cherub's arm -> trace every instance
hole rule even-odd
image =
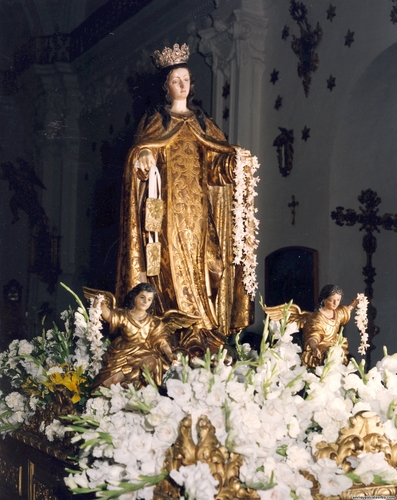
[[[110,323],[111,318],[112,314],[112,310],[116,307],[116,301],[115,297],[111,292],[93,289],[87,287],[83,287],[83,291],[84,295],[88,300],[92,298],[94,299],[93,306],[95,307],[97,306],[98,296],[103,296],[103,299],[101,303],[102,318],[107,322]]]
[[[170,362],[171,362],[178,359],[178,356],[173,352],[169,343],[165,341],[164,341],[162,345],[162,350],[165,355]]]
[[[308,344],[314,356],[318,358],[319,359],[321,359],[321,352],[319,348],[318,347],[318,340],[315,338],[311,338],[308,342]]]
[[[356,307],[359,302],[359,300],[360,299],[356,298],[346,307],[348,308],[351,313],[352,311],[352,310]]]
[[[110,323],[111,317],[111,310],[108,306],[106,302],[107,301],[102,300],[100,305],[102,313],[102,317],[106,322]],[[98,306],[97,305],[98,298],[95,298],[93,304],[94,307]]]

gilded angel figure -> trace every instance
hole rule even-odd
[[[301,311],[298,305],[292,304],[289,310],[289,314],[288,323],[296,322],[298,329],[303,329],[303,350],[301,356],[302,364],[311,367],[315,367],[323,364],[328,352],[329,348],[336,344],[341,326],[347,324],[351,317],[351,313],[358,303],[358,298],[354,299],[348,306],[339,305],[343,296],[343,292],[341,288],[332,284],[323,287],[320,293],[316,307],[314,312]],[[272,320],[278,321],[282,319],[285,304],[272,307],[262,307]],[[342,346],[344,353],[344,363],[347,364],[349,358],[348,341],[344,336]]]
[[[161,318],[157,317],[152,314],[155,305],[156,291],[150,283],[140,283],[127,294],[124,300],[123,307],[116,307],[116,298],[112,293],[83,287],[85,298],[97,297],[102,294],[105,298],[101,303],[102,317],[110,326],[110,334],[119,331],[119,335],[114,339],[102,359],[103,365],[94,381],[92,390],[101,385],[108,386],[119,383],[124,386],[131,383],[138,388],[146,384],[143,375],[143,367],[146,366],[156,384],[161,386],[163,374],[178,358],[172,347],[172,336],[177,329],[189,327],[197,322],[199,318],[187,315],[175,310],[169,311]]]

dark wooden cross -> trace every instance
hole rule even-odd
[[[299,206],[299,201],[296,201],[294,195],[292,195],[292,200],[288,205],[291,209],[292,220],[291,224],[294,225],[295,225],[296,211],[296,207]]]
[[[377,240],[373,233],[380,232],[379,228],[390,230],[397,230],[397,215],[390,214],[378,215],[378,207],[382,201],[375,191],[367,189],[358,196],[358,200],[365,207],[360,207],[361,214],[352,209],[345,209],[339,206],[336,210],[331,212],[331,218],[340,226],[352,226],[357,223],[361,224],[360,231],[365,230],[362,244],[367,257],[366,264],[363,268],[364,281],[366,285],[365,292],[369,302],[368,307],[368,325],[369,347],[366,353],[366,366],[369,370],[371,366],[371,353],[375,348],[372,341],[375,336],[379,333],[380,329],[374,323],[377,313],[376,308],[372,305],[373,293],[373,285],[376,274],[376,271],[372,264],[372,257],[376,250],[377,246]]]

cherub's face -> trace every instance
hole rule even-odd
[[[327,309],[332,310],[336,310],[339,305],[341,301],[342,296],[341,295],[336,293],[336,294],[331,295],[325,299],[324,300],[324,307]]]
[[[138,311],[142,311],[140,312],[146,311],[149,309],[153,302],[154,297],[154,293],[146,291],[141,291],[135,298],[135,309]]]

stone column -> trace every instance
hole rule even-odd
[[[217,123],[227,135],[230,143],[237,144],[250,150],[254,155],[258,153],[261,140],[261,126],[260,121],[264,98],[263,91],[265,40],[267,22],[264,9],[264,0],[218,0],[216,9],[213,14],[213,26],[209,28],[199,31],[200,40],[199,51],[206,57],[207,61],[212,67],[214,75],[213,96],[213,117]],[[227,92],[230,85],[230,93]]]

